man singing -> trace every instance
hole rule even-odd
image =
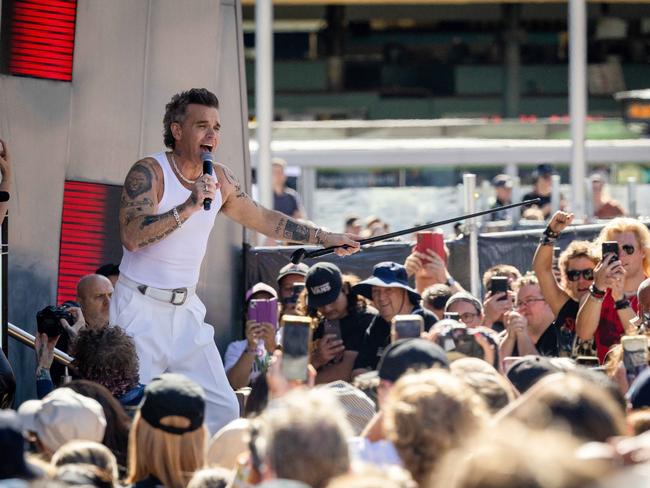
[[[123,256],[110,310],[111,323],[123,327],[135,340],[140,363],[140,378],[144,384],[165,371],[182,373],[200,384],[206,392],[206,423],[212,433],[239,415],[238,403],[225,375],[220,356],[213,339],[213,328],[204,322],[206,308],[195,293],[201,263],[205,253],[209,234],[219,211],[240,224],[277,239],[341,247],[336,251],[340,255],[351,254],[360,248],[353,235],[330,233],[259,205],[248,196],[231,170],[220,163],[213,164],[215,177],[203,174],[202,156],[204,152],[214,153],[218,147],[221,127],[217,97],[206,89],[192,89],[174,96],[167,105],[163,121],[165,144],[171,151],[157,153],[136,162],[127,175],[122,192],[119,216]],[[208,198],[212,201],[210,210],[204,210],[203,202]]]

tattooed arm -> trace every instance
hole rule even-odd
[[[158,163],[150,158],[136,162],[127,175],[122,192],[119,215],[120,234],[123,245],[130,251],[134,251],[164,239],[179,228],[179,224],[174,213],[174,209],[158,215],[158,203],[163,191],[163,181],[162,171]],[[205,197],[213,198],[216,191],[216,185],[211,179],[209,183],[200,178],[196,183],[188,200],[175,207],[178,216],[181,223],[185,222],[193,213],[202,209],[202,202]]]
[[[355,236],[347,234],[338,234],[324,231],[308,222],[302,222],[277,211],[268,209],[255,202],[242,188],[240,183],[230,169],[222,165],[216,165],[216,172],[221,185],[222,196],[224,203],[222,209],[227,216],[244,226],[281,241],[308,243],[326,246],[348,246],[348,249],[341,248],[337,253],[343,255],[355,252],[359,249],[358,243],[354,240]]]

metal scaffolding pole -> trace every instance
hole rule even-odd
[[[257,0],[255,12],[256,25],[255,38],[255,53],[256,109],[258,153],[257,162],[257,182],[259,190],[260,201],[266,208],[273,208],[273,199],[271,181],[271,148],[273,112],[273,3],[268,0]]]
[[[585,186],[586,171],[585,154],[585,124],[587,109],[587,27],[586,4],[585,0],[569,0],[569,97],[570,119],[572,145],[571,150],[571,176],[572,192],[571,209],[577,217],[582,219],[586,217]]]

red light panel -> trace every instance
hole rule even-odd
[[[109,262],[119,263],[121,252],[117,223],[118,205],[121,187],[117,186],[93,183],[66,181],[64,187],[64,193],[59,257],[59,270],[57,294],[57,304],[70,300],[76,300],[76,285],[80,277],[92,273],[100,266]]]
[[[20,75],[64,81],[71,81],[72,77],[77,0],[14,0],[11,27],[9,59],[9,75]]]

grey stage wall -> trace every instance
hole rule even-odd
[[[531,269],[532,259],[541,234],[541,230],[506,232],[495,234],[484,234],[479,236],[479,265],[481,277],[489,267],[498,264],[511,264],[518,268],[522,273]],[[370,275],[375,264],[382,261],[394,261],[402,264],[411,251],[412,244],[403,242],[389,242],[371,246],[356,254],[342,258],[335,255],[325,256],[321,260],[335,263],[343,272],[354,273],[362,279]],[[280,268],[289,262],[290,255],[297,247],[260,247],[246,250],[246,284],[248,288],[260,281],[275,285],[275,279]],[[467,237],[446,242],[450,251],[449,266],[450,274],[466,288],[470,290],[469,261],[469,241]],[[581,239],[592,240],[597,234],[603,225],[591,225],[570,228],[561,235],[557,245],[564,249],[572,240]],[[305,260],[306,264],[312,265],[316,260]]]
[[[162,150],[162,121],[165,105],[174,93],[193,87],[207,87],[219,95],[222,124],[221,143],[216,159],[227,164],[249,188],[248,135],[241,7],[237,0],[78,0],[73,80],[69,83],[0,75],[0,137],[6,140],[11,150],[14,164],[14,189],[10,206],[9,254],[9,320],[31,332],[35,330],[34,315],[37,310],[55,302],[63,189],[65,179],[121,185],[130,166],[144,155]],[[220,216],[213,231],[201,273],[199,293],[207,305],[207,321],[215,325],[215,336],[220,347],[231,341],[238,298],[242,287],[241,251],[243,232],[240,226]],[[19,377],[18,402],[35,394],[33,352],[10,340],[10,359]]]

